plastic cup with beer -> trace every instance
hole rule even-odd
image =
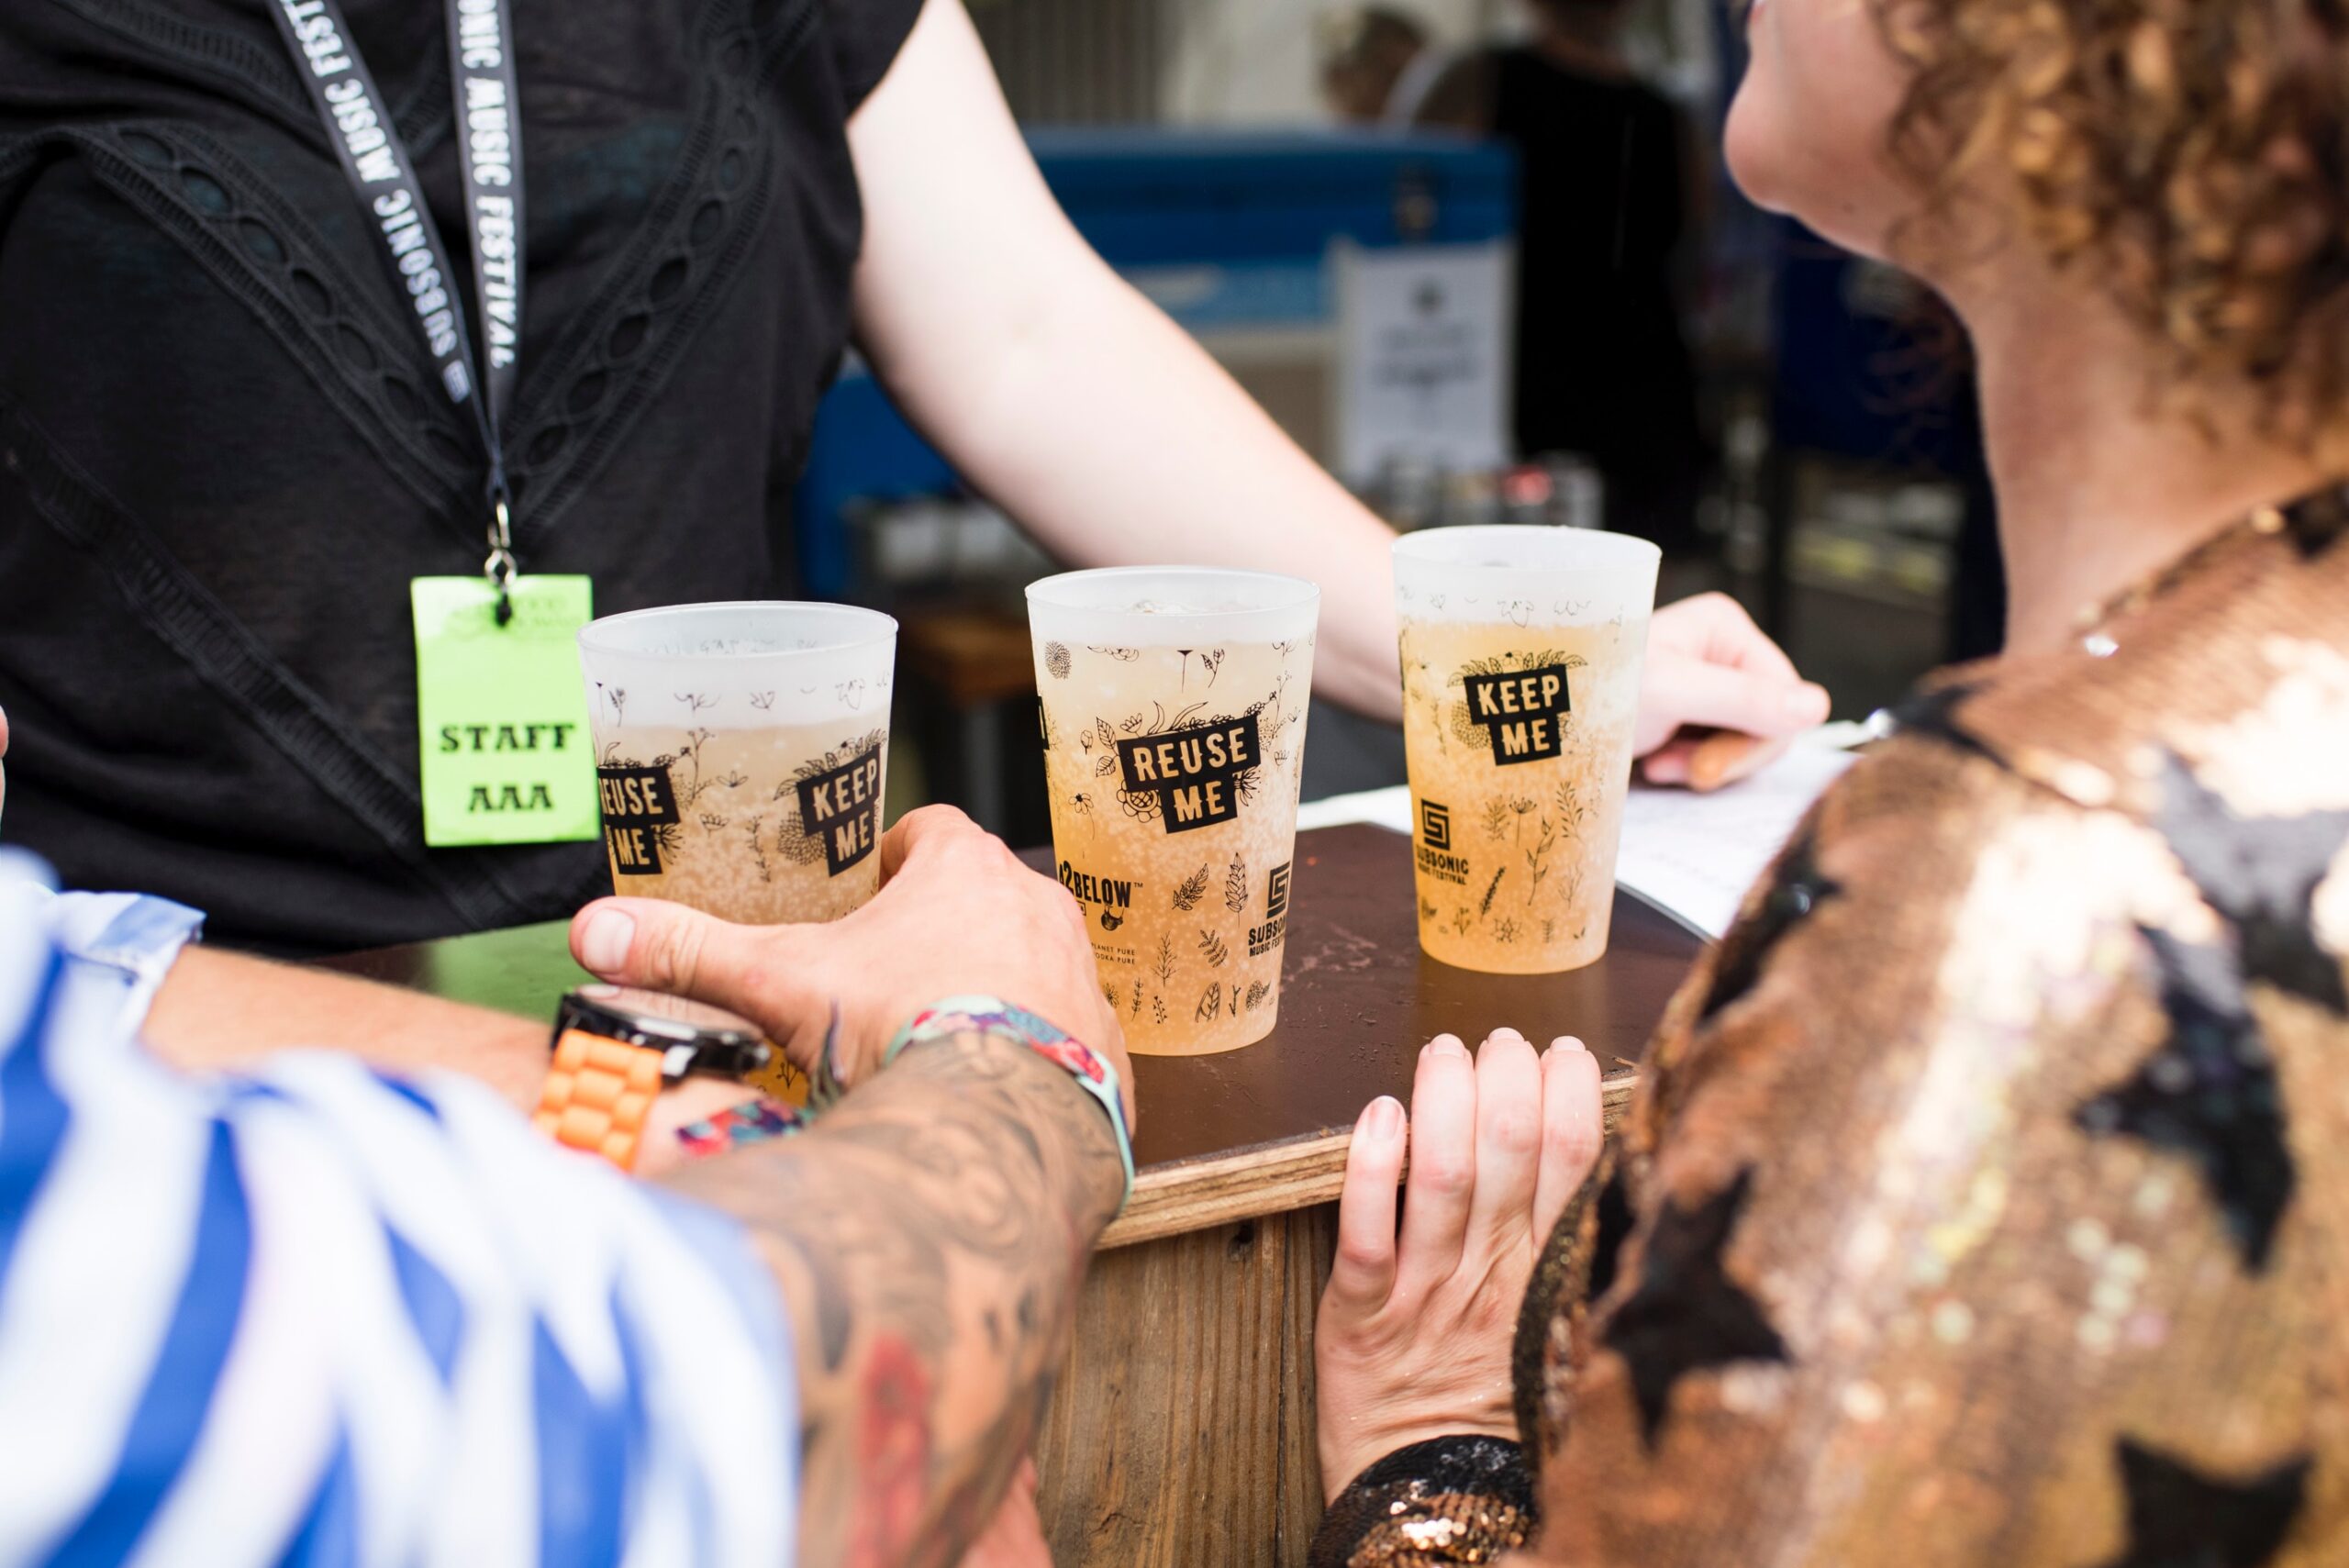
[[[1631,746],[1661,551],[1648,541],[1600,531],[1526,526],[1448,528],[1408,534],[1395,543],[1395,560],[1420,948],[1432,959],[1465,969],[1494,973],[1554,973],[1592,963],[1607,951],[1621,817],[1633,761]]]
[[[618,893],[672,899],[733,921],[756,924],[830,920],[857,908],[875,893],[896,622],[873,610],[818,603],[744,602],[651,608],[595,620],[578,636],[597,764],[605,843]]]
[[[1087,571],[1048,578],[1028,588],[1057,875],[1085,910],[1106,998],[1119,1011],[1130,1050],[1141,1054],[1186,1055],[1226,1051],[1260,1041],[1275,1024],[1319,590],[1304,580],[1194,567]]]

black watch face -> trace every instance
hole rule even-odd
[[[672,1083],[688,1075],[744,1080],[770,1066],[780,1055],[753,1022],[721,1009],[660,993],[596,984],[580,987],[565,996],[557,1013],[557,1040],[568,1029],[662,1051],[663,1077]]]
[[[601,983],[582,985],[575,990],[578,995],[621,1015],[641,1019],[655,1032],[669,1032],[657,1028],[660,1023],[682,1026],[696,1034],[742,1033],[756,1039],[764,1037],[758,1024],[721,1008],[651,990],[617,986]]]

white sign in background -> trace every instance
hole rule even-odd
[[[1397,459],[1453,470],[1492,468],[1509,461],[1513,245],[1507,241],[1459,246],[1366,249],[1341,239],[1330,251],[1337,308],[1336,442],[1339,474],[1351,483],[1367,483]]]

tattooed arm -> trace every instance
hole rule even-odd
[[[588,908],[574,927],[573,950],[585,967],[614,982],[674,990],[755,1018],[808,1070],[828,1048],[833,1075],[859,1086],[802,1138],[742,1151],[680,1174],[674,1184],[750,1222],[781,1285],[796,1342],[805,1445],[800,1563],[807,1566],[952,1562],[989,1518],[1030,1436],[1064,1346],[1085,1260],[1121,1197],[1123,1169],[1109,1118],[1070,1073],[1031,1046],[1052,1024],[1070,1030],[1126,1081],[1122,1040],[1103,998],[1082,914],[1066,893],[949,808],[912,813],[880,845],[885,886],[866,906],[829,925],[747,929],[656,900],[609,900]],[[1041,1016],[921,1014],[943,995],[1007,996]],[[911,1042],[885,1072],[879,1066],[900,1025],[919,1017]]]
[[[798,1562],[858,1567],[955,1562],[989,1519],[1033,1433],[1067,1343],[1077,1286],[1092,1245],[1118,1207],[1124,1176],[1108,1118],[1068,1074],[1005,1028],[921,1040],[805,1136],[686,1169],[672,1184],[750,1222],[788,1304],[799,1370],[803,1456]]]

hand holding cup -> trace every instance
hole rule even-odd
[[[860,909],[827,924],[741,926],[661,899],[612,898],[588,905],[573,921],[571,949],[581,965],[607,981],[671,992],[726,1008],[755,1022],[804,1071],[813,1072],[838,1008],[834,1071],[852,1086],[876,1072],[890,1040],[923,1008],[952,995],[986,993],[1041,1016],[1110,1059],[1130,1095],[1130,1073],[1121,1032],[1104,999],[1082,912],[1064,888],[1022,865],[1004,844],[951,807],[934,806],[909,814],[885,835],[879,848],[882,889]]]

